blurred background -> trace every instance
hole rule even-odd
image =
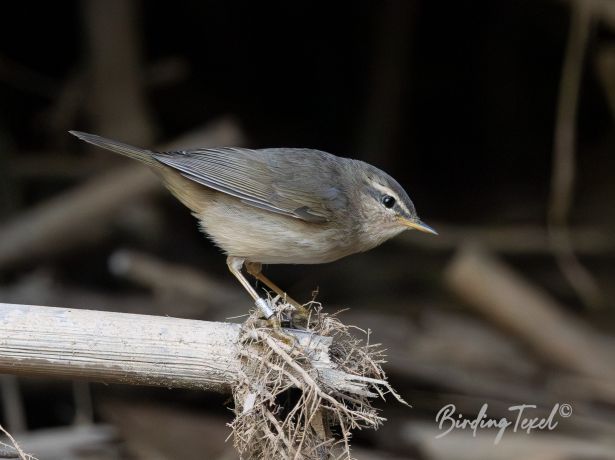
[[[439,238],[408,232],[372,251],[324,266],[267,266],[267,274],[301,302],[316,296],[328,313],[346,309],[340,319],[372,330],[372,339],[388,347],[390,381],[414,408],[381,403],[387,422],[378,432],[357,432],[354,441],[358,458],[440,459],[615,458],[615,235],[615,1],[475,0],[386,0],[262,2],[218,1],[149,2],[91,0],[56,2],[21,1],[4,4],[0,22],[0,302],[132,312],[221,321],[248,311],[249,299],[227,271],[223,255],[200,234],[192,216],[140,165],[80,143],[66,131],[81,129],[150,148],[233,145],[256,147],[310,147],[371,162],[394,176],[409,192],[422,219],[440,232]],[[236,459],[226,424],[232,419],[227,397],[211,393],[3,376],[0,421],[29,451],[44,459]],[[451,403],[471,419],[486,402],[493,418],[510,416],[509,406],[535,403],[534,416],[548,416],[555,403],[569,403],[574,411],[551,432],[507,433],[496,447],[493,432],[458,430],[438,440],[437,411]]]

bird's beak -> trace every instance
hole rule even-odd
[[[410,228],[423,232],[435,235],[439,234],[431,227],[424,223],[420,221],[415,221],[404,218],[399,218],[400,222],[404,225]]]

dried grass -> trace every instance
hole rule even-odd
[[[353,328],[364,336],[361,340],[350,333],[351,327],[345,325],[334,315],[322,313],[319,305],[314,302],[310,305],[314,312],[299,344],[289,346],[270,329],[260,324],[255,313],[244,324],[239,355],[243,365],[240,380],[233,390],[235,419],[231,424],[235,447],[243,459],[265,459],[274,458],[297,459],[352,458],[350,443],[352,430],[366,428],[377,429],[385,420],[373,406],[371,400],[389,393],[402,403],[406,402],[390,388],[381,366],[384,361],[383,350],[379,344],[369,344],[369,333]],[[286,317],[294,308],[287,304],[276,304],[276,299],[269,299],[279,317]]]

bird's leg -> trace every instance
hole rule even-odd
[[[235,276],[246,290],[253,298],[257,307],[261,312],[274,331],[273,334],[279,339],[288,345],[292,346],[295,344],[296,340],[294,336],[287,334],[283,331],[279,320],[274,314],[266,300],[259,296],[255,289],[250,284],[241,272],[241,269],[244,264],[245,260],[241,258],[231,256],[227,256],[227,264],[231,273]]]
[[[231,273],[234,275],[246,290],[253,298],[257,307],[268,321],[273,317],[274,313],[269,306],[265,299],[261,298],[241,272],[241,269],[244,264],[244,259],[231,256],[227,256],[227,264]]]
[[[309,310],[289,296],[278,286],[262,273],[262,264],[260,263],[245,261],[246,271],[259,281],[260,281],[277,294],[282,299],[292,305],[296,309],[298,316],[307,321],[309,317]]]

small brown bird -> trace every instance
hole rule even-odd
[[[253,298],[265,317],[269,319],[274,314],[269,305],[255,290],[241,272],[244,263],[248,272],[283,298],[285,293],[261,273],[262,264],[313,264],[331,262],[351,254],[371,249],[409,228],[433,234],[437,233],[418,218],[414,205],[405,191],[392,177],[374,166],[358,160],[343,158],[318,150],[290,148],[270,148],[257,150],[223,147],[160,152],[139,148],[99,136],[71,130],[72,135],[92,144],[143,162],[156,172],[170,191],[189,208],[198,220],[202,229],[226,254],[229,269]]]

